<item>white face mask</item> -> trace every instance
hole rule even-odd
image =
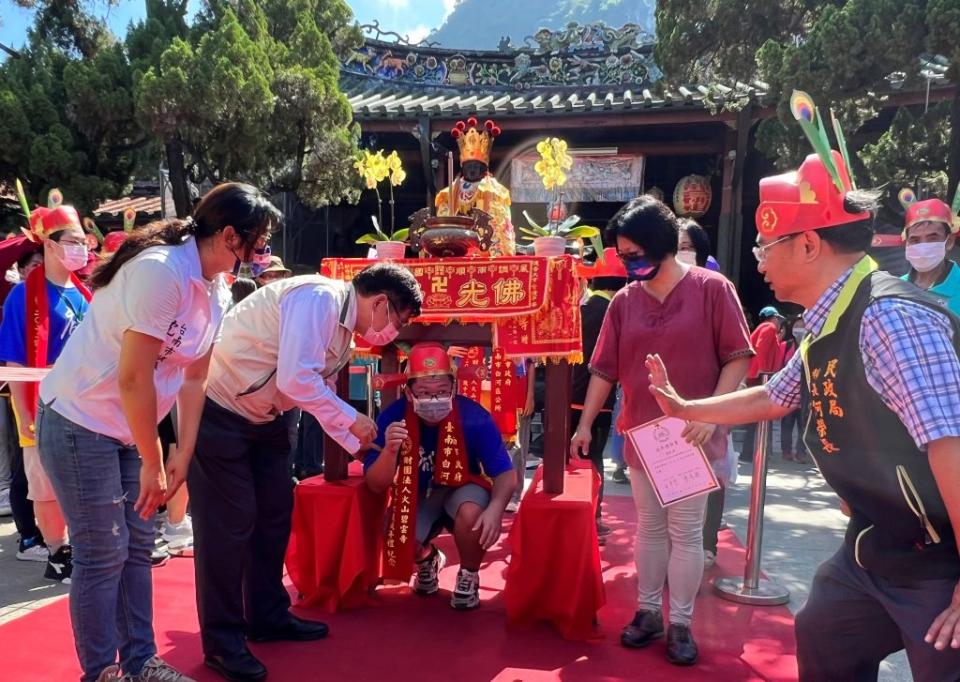
[[[79,270],[86,266],[88,261],[88,253],[86,245],[74,244],[66,244],[62,245],[58,244],[58,250],[57,255],[66,269],[72,272]]]
[[[380,347],[388,345],[394,341],[399,334],[399,330],[390,318],[390,304],[388,299],[387,304],[387,323],[381,330],[374,330],[372,322],[368,330],[361,335],[362,338],[373,346]]]
[[[942,242],[932,242],[907,245],[905,251],[906,259],[917,272],[928,272],[934,269],[944,261],[946,256],[946,241]]]
[[[696,255],[696,251],[678,251],[676,257],[679,262],[688,265],[693,266],[697,265]]]
[[[452,410],[453,400],[453,395],[448,396],[424,399],[413,398],[413,402],[414,412],[425,421],[429,423],[438,423],[448,416]]]

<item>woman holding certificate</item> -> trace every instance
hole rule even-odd
[[[571,453],[587,455],[592,424],[615,384],[623,386],[623,405],[616,426],[620,433],[663,416],[649,389],[649,377],[644,361],[647,354],[666,356],[684,395],[703,397],[735,391],[747,371],[752,352],[747,326],[734,286],[722,275],[677,260],[679,220],[665,204],[646,194],[631,201],[614,216],[608,228],[632,283],[613,296],[590,365],[591,377],[580,422],[571,442]],[[635,550],[638,578],[638,607],[634,618],[623,630],[621,641],[627,647],[642,648],[664,635],[662,594],[667,578],[670,585],[669,627],[667,631],[667,658],[676,665],[693,665],[699,653],[691,631],[694,603],[705,565],[701,538],[707,495],[697,495],[663,506],[631,440],[627,438],[625,454],[638,515],[638,530]],[[726,456],[726,436],[712,425],[690,421],[684,432],[712,460]]]

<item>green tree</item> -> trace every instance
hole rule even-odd
[[[960,99],[956,95],[949,107],[933,107],[923,119],[934,131],[950,128],[950,153],[922,159],[907,152],[915,142],[905,136],[907,117],[923,117],[922,106],[893,117],[881,115],[891,90],[888,76],[901,71],[915,85],[925,53],[937,53],[952,60],[948,77],[955,82],[960,69],[960,44],[954,39],[960,29],[960,6],[953,0],[763,0],[699,2],[695,0],[661,0],[657,12],[657,61],[669,80],[766,82],[778,103],[778,117],[761,122],[757,135],[758,148],[785,165],[794,164],[807,148],[789,112],[789,98],[794,89],[807,90],[822,107],[833,107],[848,131],[853,153],[861,158],[871,184],[891,178],[886,165],[895,161],[907,164],[902,173],[907,177],[919,177],[927,173],[948,173],[952,187],[960,177]],[[717,105],[736,108],[745,102],[729,95],[715,90]],[[937,143],[943,137],[937,132],[925,148]]]
[[[316,206],[337,201],[354,191],[350,167],[358,136],[347,101],[338,88],[339,56],[360,42],[359,31],[352,25],[350,12],[344,0],[209,0],[185,38],[176,38],[137,81],[137,103],[141,122],[165,143],[178,214],[188,210],[177,198],[177,185],[208,180],[214,182],[228,178],[245,179],[271,192],[296,191],[307,204]]]
[[[38,203],[52,186],[61,188],[66,198],[83,212],[89,212],[104,199],[120,195],[130,183],[137,151],[143,143],[142,134],[134,123],[131,73],[125,54],[119,45],[104,46],[91,58],[79,59],[58,46],[50,37],[32,31],[28,46],[0,66],[0,177],[8,181],[21,177],[32,200]]]
[[[118,0],[6,0],[18,6],[36,10],[35,31],[42,35],[52,44],[67,51],[74,51],[81,56],[89,58],[95,55],[101,47],[115,41],[104,20],[98,16],[98,12],[117,4]]]

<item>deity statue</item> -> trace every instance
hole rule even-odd
[[[466,216],[474,207],[490,215],[494,235],[489,251],[492,256],[515,255],[514,230],[510,213],[511,199],[509,190],[499,182],[489,171],[490,152],[494,139],[502,130],[491,120],[487,120],[482,128],[478,127],[478,120],[472,117],[464,121],[459,121],[451,131],[459,146],[461,174],[454,179],[451,187],[446,187],[438,193],[435,202],[437,216]]]

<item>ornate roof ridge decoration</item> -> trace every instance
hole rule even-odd
[[[369,38],[340,65],[343,73],[372,77],[388,82],[465,89],[516,91],[536,88],[620,86],[642,89],[658,81],[662,75],[652,59],[653,39],[639,26],[631,23],[615,30],[601,23],[582,25],[572,23],[560,31],[541,30],[525,39],[525,46],[519,48],[503,38],[499,50],[479,51],[458,51],[427,44],[413,45],[396,33],[385,33],[375,26],[378,36],[395,35],[397,40],[390,42]]]

